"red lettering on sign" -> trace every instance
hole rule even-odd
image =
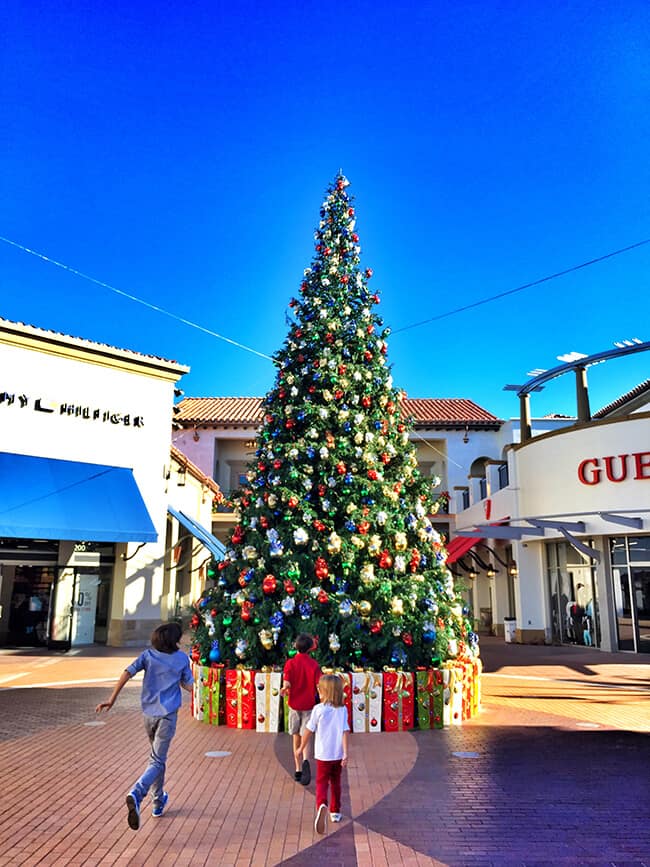
[[[596,457],[591,459],[586,459],[579,464],[578,471],[578,477],[581,482],[586,485],[597,485],[600,481],[602,470],[598,466],[598,460]],[[590,476],[588,479],[586,475],[588,465],[594,465],[590,471]]]
[[[614,475],[613,463],[615,459],[615,456],[608,456],[604,458],[606,475],[608,480],[614,482],[623,482],[627,477],[627,461],[628,455],[618,455],[621,462],[621,471],[619,476],[617,479]]]
[[[636,472],[634,478],[638,480],[645,479],[650,479],[650,452],[644,452],[642,453],[635,453],[633,456],[635,460],[635,466]]]

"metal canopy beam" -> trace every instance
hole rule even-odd
[[[598,562],[601,560],[601,553],[581,542],[570,534],[567,530],[561,528],[561,532],[567,540],[575,549]]]
[[[581,521],[575,522],[527,518],[526,521],[536,527],[541,527],[549,529],[562,530],[566,529],[568,531],[584,533],[585,531],[585,523]]]
[[[488,525],[478,527],[473,530],[457,531],[456,536],[478,536],[482,538],[519,540],[524,536],[545,536],[545,528],[529,527],[499,526],[492,526]]]
[[[604,520],[608,522],[637,529],[642,529],[643,525],[643,520],[641,517],[621,515],[605,512],[599,512],[598,515]]]

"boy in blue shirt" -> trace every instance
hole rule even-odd
[[[153,805],[152,816],[161,817],[168,800],[168,794],[163,790],[167,754],[176,729],[177,712],[182,703],[181,687],[191,692],[193,681],[188,656],[179,650],[178,645],[182,635],[182,629],[178,623],[170,622],[161,625],[154,630],[151,637],[152,647],[146,650],[124,670],[109,700],[96,706],[96,712],[110,710],[122,688],[137,672],[144,670],[141,699],[145,728],[151,744],[151,752],[148,766],[126,797],[129,827],[137,831],[140,824],[140,805],[151,787]]]

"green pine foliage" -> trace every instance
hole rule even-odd
[[[256,459],[249,465],[247,486],[234,502],[240,518],[213,587],[198,601],[193,617],[195,657],[207,664],[217,662],[254,668],[284,664],[297,635],[306,632],[318,637],[316,657],[322,665],[346,668],[391,666],[410,670],[478,649],[459,594],[445,565],[445,547],[427,516],[436,510],[430,481],[419,478],[414,447],[409,440],[410,421],[401,413],[402,394],[394,387],[387,359],[388,330],[375,310],[380,297],[368,288],[373,271],[361,268],[355,213],[346,178],[339,174],[327,193],[321,209],[314,260],[305,271],[299,298],[290,300],[293,319],[287,338],[274,359],[278,369],[275,385],[266,397],[264,421],[257,442]]]

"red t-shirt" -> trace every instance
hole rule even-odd
[[[321,670],[317,662],[306,653],[298,653],[285,663],[283,675],[284,680],[289,682],[290,688],[288,695],[288,703],[290,708],[297,711],[310,710],[314,707],[316,699],[317,685],[321,675]]]

